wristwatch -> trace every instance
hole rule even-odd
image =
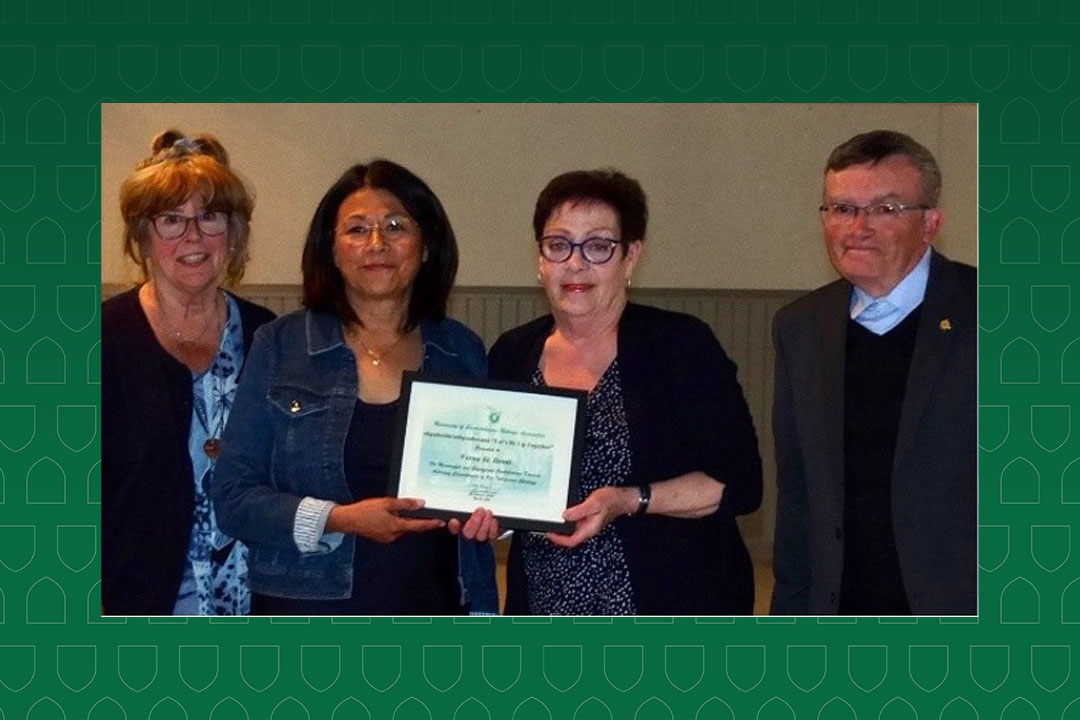
[[[638,486],[639,495],[637,508],[634,515],[642,515],[646,512],[651,500],[651,484],[645,483]]]

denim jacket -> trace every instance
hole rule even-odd
[[[332,314],[302,310],[280,317],[256,332],[222,442],[222,452],[210,492],[220,528],[229,535],[243,539],[249,546],[249,585],[254,592],[292,598],[326,600],[348,598],[352,593],[354,544],[338,533],[325,535],[316,553],[301,553],[293,539],[294,524],[300,500],[308,496],[344,504],[353,502],[344,474],[343,448],[358,394],[358,376],[353,353],[344,340],[339,319]],[[422,371],[446,376],[481,377],[487,375],[483,344],[473,332],[453,319],[420,323],[423,351]],[[459,541],[459,577],[465,602],[472,613],[497,613],[493,550],[489,544]]]

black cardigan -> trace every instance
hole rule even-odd
[[[124,615],[171,614],[184,571],[194,508],[193,467],[187,450],[193,403],[191,371],[161,348],[139,303],[137,287],[102,303],[101,403],[102,423],[101,469],[102,537],[102,602],[107,613]],[[255,330],[275,316],[265,308],[236,297],[240,309],[246,353]]]
[[[638,613],[658,615],[712,615],[751,614],[753,606],[753,568],[734,516],[754,511],[761,502],[762,474],[755,430],[732,363],[707,325],[688,315],[629,303],[620,319],[617,351],[632,452],[630,485],[661,481],[698,469],[727,484],[719,509],[703,519],[681,519],[655,515],[619,518],[613,522],[625,548]],[[491,378],[527,382],[537,367],[544,343],[555,325],[550,314],[505,333],[496,342],[489,355]],[[510,552],[506,614],[529,614],[519,541],[515,538]]]

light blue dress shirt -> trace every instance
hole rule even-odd
[[[931,252],[928,246],[919,262],[897,286],[884,297],[876,298],[857,287],[853,288],[850,307],[850,317],[868,330],[880,336],[894,328],[908,316],[923,300],[928,280]]]

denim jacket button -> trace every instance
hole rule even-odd
[[[300,411],[301,407],[300,403],[295,399],[290,402],[290,410],[292,413],[296,413]]]

